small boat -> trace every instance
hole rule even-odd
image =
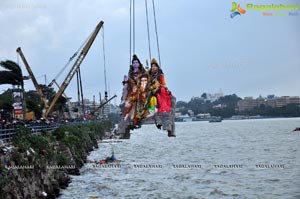
[[[296,127],[293,131],[300,131],[300,127]]]
[[[115,157],[113,147],[112,149],[112,154],[111,156],[107,156],[106,159],[98,160],[100,161],[94,160],[96,161],[92,161],[89,163],[103,164],[118,163],[122,161],[115,158],[117,157]]]
[[[218,122],[222,122],[222,118],[220,117],[211,117],[209,120],[210,123]]]
[[[101,164],[108,164],[115,163],[119,163],[122,161],[120,160],[115,160],[103,159],[101,160],[92,160],[88,161],[88,163]]]
[[[104,159],[100,161],[100,164],[108,164],[115,163],[119,163],[122,161],[120,160],[108,160]]]

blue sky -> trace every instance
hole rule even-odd
[[[300,74],[300,12],[296,10],[297,16],[263,16],[260,11],[248,11],[243,15],[230,19],[230,13],[232,1],[209,1],[205,2],[196,0],[165,0],[155,2],[162,67],[165,74],[168,87],[179,100],[189,101],[192,96],[200,96],[203,92],[214,93],[221,89],[225,95],[235,93],[241,97],[274,94],[278,96],[286,95],[299,96]],[[86,39],[100,20],[104,20],[104,36],[107,76],[110,95],[117,94],[119,98],[114,102],[119,103],[122,89],[122,77],[128,72],[129,64],[129,0],[93,0],[81,1],[69,0],[63,1],[15,0],[2,0],[0,4],[0,22],[2,26],[0,36],[0,60],[12,59],[17,62],[16,48],[20,46],[39,83],[44,83],[44,74],[46,74],[48,84],[58,73],[77,49]],[[98,100],[99,92],[104,93],[104,88],[103,34],[101,30],[81,66],[85,98],[93,99],[94,94]],[[144,64],[149,54],[144,1],[136,1],[136,53]],[[237,1],[244,9],[247,3],[260,4],[300,4],[300,1],[252,1]],[[152,55],[157,58],[154,27],[151,7],[149,7],[150,28]],[[64,93],[76,100],[77,92],[75,77]],[[30,81],[25,81],[25,90],[35,89]],[[58,82],[62,82],[71,66],[58,78]],[[21,60],[19,60],[25,76],[27,72]],[[0,86],[0,91],[9,87],[9,85]],[[288,11],[277,11],[281,13],[288,13]],[[274,14],[275,11],[265,11]],[[152,1],[147,1],[150,6]]]

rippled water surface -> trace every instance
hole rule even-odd
[[[300,117],[290,119],[268,119],[256,120],[224,121],[220,123],[196,122],[176,123],[176,138],[168,138],[166,132],[158,130],[154,125],[147,125],[133,132],[130,140],[125,140],[120,143],[101,143],[99,149],[91,153],[88,159],[93,160],[103,159],[111,153],[113,147],[116,157],[122,161],[117,168],[96,168],[90,163],[81,168],[81,176],[72,176],[72,182],[67,189],[62,191],[60,199],[79,198],[188,198],[246,198],[253,199],[257,198],[300,199],[300,132],[292,132],[294,128],[300,126]]]

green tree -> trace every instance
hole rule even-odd
[[[228,107],[236,107],[238,101],[242,99],[235,94],[231,94],[233,95],[226,95],[222,97],[221,97],[217,100],[214,102],[213,103],[214,105],[221,104],[226,105]]]
[[[68,112],[69,110],[66,103],[67,103],[67,99],[64,97],[62,96],[61,95],[57,101],[54,106],[53,111],[57,111],[59,114],[60,115],[64,113],[62,112]],[[39,85],[42,90],[42,91],[48,100],[50,106],[50,104],[54,97],[55,97],[56,93],[53,88],[49,87],[45,85]],[[42,107],[44,108],[44,104]]]
[[[299,117],[300,115],[300,109],[299,104],[288,104],[288,105],[281,107],[275,107],[275,108],[268,106],[262,105],[259,107],[254,107],[254,108],[250,110],[246,110],[241,113],[241,114],[253,116],[258,115],[276,117]]]
[[[35,113],[35,117],[37,118],[41,118],[42,116],[42,110],[44,105],[37,92],[32,90],[27,92],[26,93],[26,107],[28,111],[33,111]]]
[[[69,110],[66,104],[67,101],[66,98],[65,98],[62,96],[60,96],[57,101],[54,107],[54,111],[58,111],[60,115],[64,113],[64,112],[68,112]]]
[[[193,97],[188,103],[188,108],[192,110],[194,113],[196,115],[200,113],[205,112],[211,107],[211,103],[203,101],[205,100],[199,97]]]
[[[12,61],[8,60],[4,61],[2,61],[0,62],[0,66],[6,69],[7,70],[0,71],[0,85],[3,84],[8,84],[20,86],[21,86],[22,90],[24,87],[23,77],[21,67],[16,63]]]
[[[0,105],[1,115],[1,119],[11,119],[11,114],[13,110],[13,105],[12,107],[13,102],[12,97],[12,91],[13,90],[9,89],[4,92],[5,93],[0,94]]]
[[[200,96],[204,99],[207,99],[207,93],[204,93]]]
[[[176,108],[187,108],[188,107],[188,103],[183,101],[178,101],[176,104]]]
[[[48,100],[52,98],[55,98],[53,97],[57,94],[56,93],[52,87],[49,87],[45,85],[41,84],[39,84],[39,86],[41,89],[44,95],[47,99]]]

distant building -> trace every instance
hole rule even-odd
[[[196,118],[203,119],[207,119],[211,118],[211,114],[209,113],[201,113],[197,114]]]
[[[121,111],[119,107],[114,105],[110,103],[106,104],[105,104],[103,108],[103,115],[107,116],[113,113],[117,114],[121,112]]]
[[[292,104],[300,104],[300,97],[298,96],[293,96],[289,98],[289,103]]]
[[[238,101],[237,105],[238,109],[238,111],[250,110],[256,107],[260,107],[262,105],[269,106],[273,108],[279,108],[285,106],[289,104],[300,104],[300,97],[298,96],[283,96],[281,97],[269,96],[266,98],[260,97],[256,99],[253,99],[253,97],[246,97],[242,100]]]
[[[255,107],[261,106],[260,105],[257,100],[255,99],[252,98],[254,97],[245,97],[244,99],[237,102],[238,110],[241,111],[250,110],[254,108]],[[261,99],[259,102],[262,102]]]
[[[110,102],[104,105],[100,108],[99,109],[100,103],[93,100],[93,101],[88,99],[84,99],[84,103],[85,115],[93,113],[94,114],[98,116],[102,116],[106,117],[112,113],[120,113],[120,109],[119,107],[112,104]],[[71,112],[71,118],[76,118],[83,117],[82,104],[81,102],[72,102],[71,105],[71,110],[73,106],[74,107],[78,108],[78,112],[74,113],[75,112]],[[101,102],[101,104],[105,103],[106,101],[103,99]]]
[[[101,115],[105,117],[106,117],[113,113],[119,114],[121,111],[119,107],[114,105],[109,102],[106,104],[99,110],[100,114]],[[102,102],[102,104],[106,102],[105,100],[102,100],[101,104]]]
[[[102,108],[102,114],[105,118],[106,117],[111,113],[111,107],[109,103],[105,104]],[[102,104],[106,102],[104,99],[103,99],[101,103]]]
[[[213,102],[219,99],[219,98],[224,96],[222,91],[221,89],[218,93],[214,93],[210,94],[212,93],[207,93],[206,98],[206,100],[208,100],[212,102]]]

